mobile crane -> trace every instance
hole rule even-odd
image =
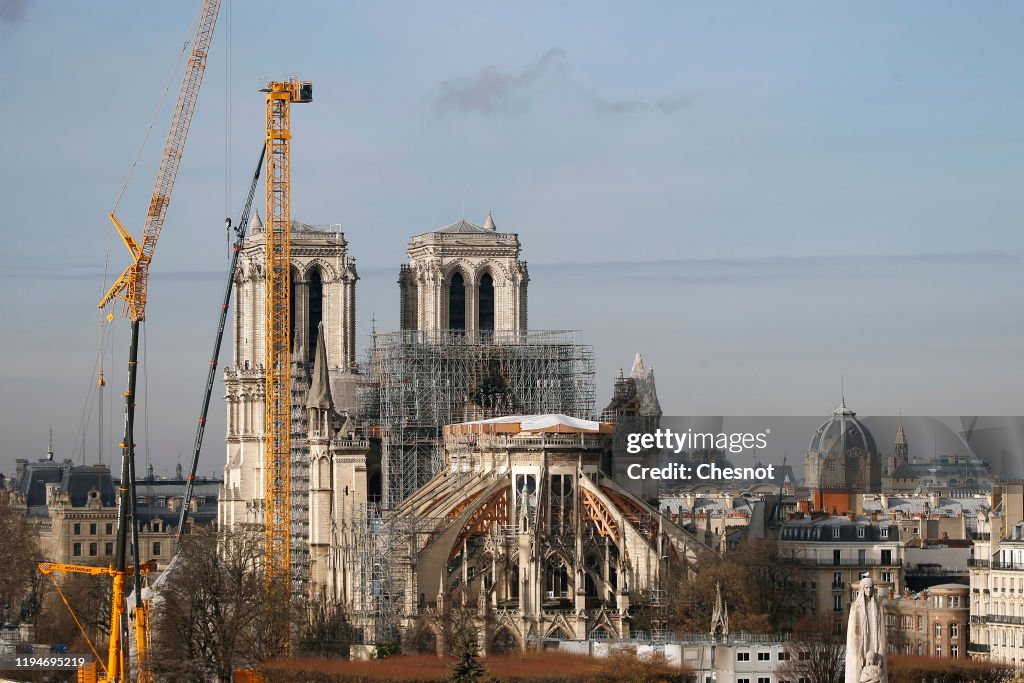
[[[141,578],[154,567],[140,564],[135,481],[134,417],[140,322],[145,318],[149,270],[159,235],[163,226],[204,74],[208,54],[222,0],[203,0],[192,48],[183,77],[144,224],[141,243],[137,242],[113,213],[108,216],[132,256],[132,262],[121,274],[97,306],[102,310],[116,299],[122,302],[121,312],[131,323],[123,441],[115,560],[112,566],[105,568],[41,562],[38,567],[45,574],[56,572],[76,572],[112,576],[112,605],[108,654],[102,677],[97,679],[96,663],[91,663],[79,670],[79,681],[91,682],[124,683],[130,680],[129,633],[125,595],[125,583],[130,577],[133,582],[135,604],[132,615],[138,655],[137,681],[146,682],[151,678],[148,668],[149,604],[141,598]],[[129,564],[127,558],[129,523],[131,527],[133,564]]]

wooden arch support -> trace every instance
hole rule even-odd
[[[476,509],[464,525],[450,551],[448,561],[452,561],[461,549],[464,542],[470,537],[483,535],[489,532],[495,524],[504,525],[509,524],[509,493],[511,486],[507,486],[498,491]]]
[[[593,522],[601,536],[611,538],[617,545],[619,528],[614,516],[597,496],[596,494],[586,488],[582,487],[580,489],[584,512],[585,520]]]

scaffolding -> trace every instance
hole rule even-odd
[[[293,595],[303,595],[310,573],[309,524],[309,487],[310,465],[309,460],[307,402],[309,387],[309,367],[298,353],[293,353],[291,374],[290,449],[291,487],[290,544],[291,591]]]
[[[400,642],[403,618],[417,615],[423,605],[413,570],[417,555],[446,522],[446,518],[415,515],[398,515],[373,503],[362,506],[353,525],[353,542],[355,565],[353,571],[356,578],[349,615],[355,628],[354,641],[377,645]]]
[[[362,391],[361,415],[380,424],[382,442],[383,503],[392,509],[437,473],[443,465],[442,426],[504,415],[557,413],[592,420],[595,406],[594,357],[592,346],[580,344],[577,331],[405,331],[374,334],[366,365],[373,377],[373,391]]]

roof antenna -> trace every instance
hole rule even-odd
[[[843,374],[841,374],[841,406],[845,409],[845,379]]]
[[[47,460],[52,462],[53,460],[54,454],[52,442],[52,426],[49,429],[49,436],[47,456]]]

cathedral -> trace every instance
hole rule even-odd
[[[356,266],[340,230],[293,224],[292,253],[292,558],[295,590],[340,603],[365,646],[400,641],[408,649],[445,653],[451,644],[447,625],[458,612],[475,628],[483,651],[519,649],[549,640],[629,636],[637,610],[645,611],[645,628],[656,628],[669,583],[716,552],[613,480],[616,423],[656,424],[661,415],[652,375],[638,358],[628,379],[620,376],[606,422],[596,421],[593,352],[571,332],[527,329],[529,275],[517,233],[499,232],[490,214],[482,226],[464,220],[411,238],[398,276],[400,331],[374,334],[364,363],[358,364],[354,347]],[[243,248],[236,278],[234,365],[225,370],[227,459],[219,512],[221,528],[263,521],[263,234],[257,218]]]
[[[305,578],[308,573],[309,493],[309,460],[305,429],[305,395],[309,387],[308,376],[321,323],[326,331],[322,347],[339,410],[355,409],[356,383],[355,289],[358,278],[354,259],[348,255],[348,244],[339,226],[312,226],[293,220],[291,228],[291,260],[292,420],[292,575]],[[265,231],[257,213],[253,213],[234,276],[234,305],[231,319],[233,344],[232,365],[224,370],[226,421],[226,460],[223,485],[218,502],[218,526],[227,530],[238,524],[262,524],[264,491],[265,347]]]

